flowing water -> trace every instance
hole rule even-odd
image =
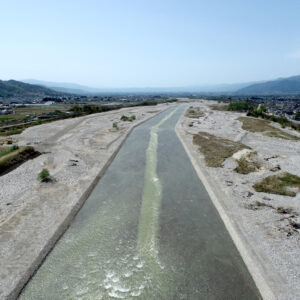
[[[116,157],[68,229],[23,291],[19,299],[92,299],[145,299],[149,300],[188,299],[260,299],[259,293],[241,258],[223,224],[204,187],[195,172],[174,130],[176,124],[186,105],[182,105],[169,109],[134,129]]]

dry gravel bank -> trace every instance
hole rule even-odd
[[[164,104],[155,106],[126,108],[114,111],[54,122],[26,129],[23,133],[15,137],[20,145],[32,145],[43,154],[23,164],[11,172],[0,177],[0,299],[15,299],[21,289],[66,228],[114,157],[133,127],[169,107]],[[44,167],[48,168],[55,181],[51,183],[39,183],[37,179],[38,172]],[[137,120],[131,122],[121,122],[120,117],[124,114],[128,116],[135,115]],[[112,122],[118,122],[119,130],[113,129]]]
[[[266,299],[300,299],[300,230],[291,225],[295,223],[300,224],[300,193],[292,197],[256,192],[252,185],[263,178],[282,172],[288,172],[300,176],[300,141],[290,140],[265,136],[260,133],[255,133],[243,130],[241,122],[236,119],[246,114],[211,110],[211,101],[198,101],[189,104],[194,107],[199,107],[203,113],[201,117],[195,118],[190,118],[183,115],[177,126],[177,133],[184,145],[193,163],[198,174],[208,190],[213,201],[220,213],[226,226],[243,257],[259,288]],[[226,139],[242,143],[257,152],[257,156],[262,165],[259,171],[241,175],[233,170],[237,167],[237,162],[233,157],[227,158],[220,168],[206,167],[203,155],[198,151],[199,146],[193,144],[193,135],[201,131]],[[284,129],[288,133],[300,136],[296,131]]]

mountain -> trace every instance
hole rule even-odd
[[[162,87],[123,88],[98,88],[90,87],[74,83],[67,83],[53,82],[43,81],[32,79],[27,79],[22,81],[24,82],[42,86],[50,88],[56,91],[62,92],[66,92],[76,94],[90,94],[113,93],[170,93],[186,92],[197,93],[227,93],[234,92],[249,85],[254,82],[229,84],[206,85],[196,86]]]
[[[85,94],[93,94],[101,92],[101,89],[86,86],[74,83],[53,82],[36,80],[37,79],[25,79],[27,80],[22,80],[22,82],[41,86],[45,87],[50,88],[56,91],[65,93],[80,94],[84,95]]]
[[[23,82],[12,80],[4,81],[0,80],[0,97],[6,98],[15,97],[23,97],[44,96],[57,96],[62,94],[50,89],[36,85],[28,84]]]
[[[263,82],[264,83],[259,83],[253,84],[243,88],[239,89],[236,94],[243,95],[300,95],[300,76],[291,76],[293,77],[284,78],[280,78],[275,80]]]

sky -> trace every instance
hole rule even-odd
[[[300,0],[294,0],[161,0],[36,0],[0,0],[0,80],[15,79],[34,79],[59,82],[72,82],[100,88],[200,86],[227,83],[248,82],[272,79],[300,74]]]

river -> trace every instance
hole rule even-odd
[[[186,107],[184,104],[169,109],[135,128],[126,141],[110,166],[67,230],[22,292],[19,299],[64,299],[145,299],[149,300],[188,299],[260,299],[259,293],[245,265],[232,241],[209,196],[194,170],[192,165],[174,130],[176,123]]]

